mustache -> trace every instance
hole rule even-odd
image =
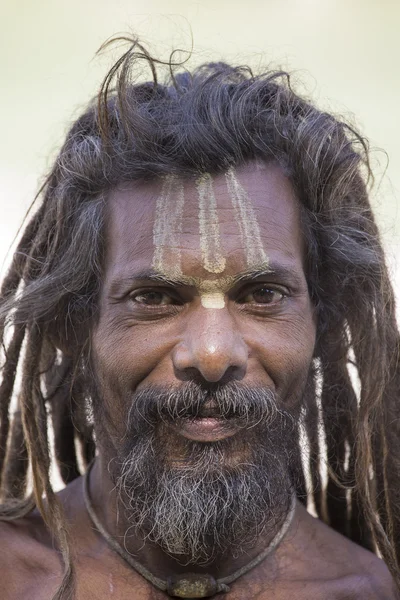
[[[133,394],[127,425],[131,434],[135,432],[142,435],[147,431],[151,430],[161,422],[167,422],[208,417],[223,420],[234,420],[237,426],[248,428],[261,424],[265,426],[271,425],[274,421],[280,418],[293,421],[293,415],[278,404],[276,394],[270,388],[252,387],[234,382],[223,385],[206,388],[193,381],[189,381],[178,387],[174,386],[153,386],[137,391]]]

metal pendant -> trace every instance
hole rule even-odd
[[[210,597],[216,594],[218,590],[217,581],[210,575],[204,575],[192,573],[188,573],[180,576],[173,576],[167,579],[167,593],[172,597],[188,599],[197,599]]]

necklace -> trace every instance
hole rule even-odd
[[[262,562],[271,552],[277,548],[287,532],[294,516],[296,503],[296,495],[292,495],[289,511],[280,529],[266,548],[251,561],[230,575],[216,580],[211,575],[190,573],[170,577],[166,580],[157,577],[133,557],[116,539],[111,536],[103,526],[95,512],[91,501],[89,489],[89,477],[93,462],[83,477],[83,496],[86,509],[93,524],[112,550],[116,553],[144,578],[157,588],[165,592],[170,596],[178,598],[191,599],[207,598],[221,592],[226,592],[230,590],[229,585]]]

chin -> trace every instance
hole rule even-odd
[[[213,443],[188,440],[179,436],[159,434],[134,446],[124,460],[119,463],[119,472],[115,479],[116,489],[125,508],[125,516],[134,534],[160,546],[164,552],[188,564],[206,565],[224,554],[238,555],[257,544],[261,535],[273,535],[287,511],[292,495],[292,486],[288,472],[289,453],[269,437],[268,444],[262,444],[257,430],[249,430]]]

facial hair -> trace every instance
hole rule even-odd
[[[271,389],[251,388],[234,382],[207,390],[194,382],[188,382],[177,388],[149,388],[136,392],[133,396],[127,424],[127,429],[110,472],[120,501],[124,507],[125,515],[135,534],[160,546],[164,552],[186,564],[206,565],[218,558],[229,554],[236,557],[256,544],[262,535],[273,537],[288,511],[292,492],[292,485],[289,470],[292,452],[297,452],[296,421],[291,413],[281,408]],[[179,420],[192,419],[201,416],[205,406],[211,405],[218,420],[233,424],[239,430],[232,436],[216,442],[198,442],[189,440],[172,432],[169,424],[179,425]]]

